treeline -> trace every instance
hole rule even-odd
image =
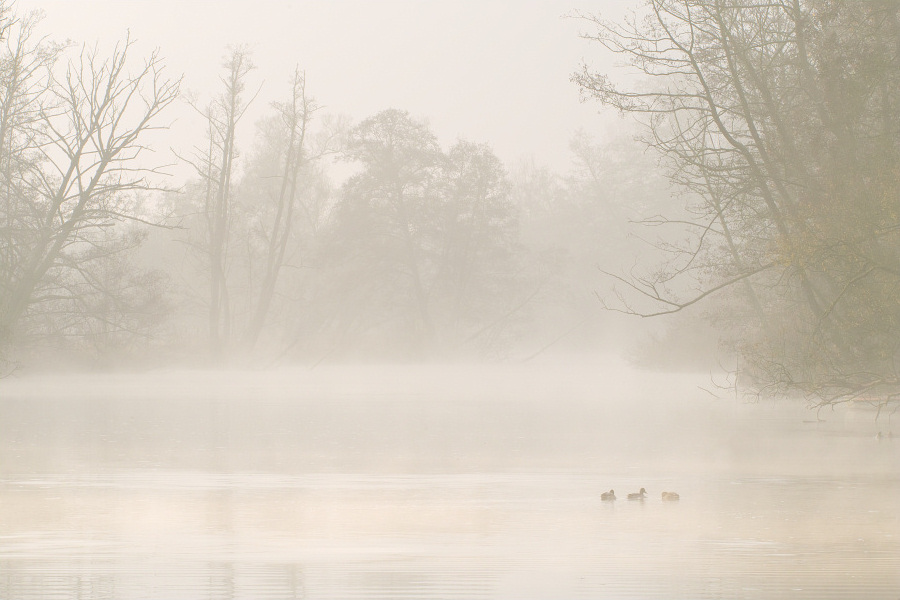
[[[666,162],[671,180],[690,193],[687,217],[657,218],[653,224],[674,226],[686,233],[685,243],[672,246],[668,257],[642,274],[613,274],[621,295],[607,299],[617,309],[644,315],[675,313],[701,302],[738,356],[738,382],[760,391],[803,392],[823,403],[861,398],[877,403],[896,400],[900,391],[900,174],[900,4],[892,1],[759,0],[648,0],[642,13],[626,23],[611,23],[591,14],[583,17],[591,30],[585,36],[626,59],[636,72],[646,76],[639,87],[623,88],[588,67],[574,77],[585,95],[643,120],[647,141]]]
[[[51,43],[37,33],[39,20],[2,4],[0,72],[0,349],[6,367],[67,362],[84,365],[272,363],[278,361],[449,359],[467,356],[526,358],[552,347],[595,349],[607,334],[593,292],[602,256],[621,258],[637,252],[622,224],[665,195],[666,183],[653,175],[653,163],[634,146],[616,152],[581,133],[572,138],[572,168],[563,175],[525,161],[508,169],[484,142],[460,140],[441,144],[423,117],[390,108],[355,123],[320,109],[300,67],[292,74],[289,96],[271,104],[250,135],[242,123],[261,90],[249,52],[230,50],[221,66],[221,87],[207,99],[190,104],[206,135],[171,158],[194,172],[184,185],[165,175],[168,109],[180,102],[181,79],[167,75],[157,53],[140,61],[127,38],[110,52]]]
[[[202,363],[345,360],[450,359],[463,356],[528,358],[551,348],[595,350],[605,343],[628,349],[614,334],[613,314],[706,316],[734,359],[737,386],[755,391],[802,392],[824,403],[861,398],[881,404],[900,395],[900,6],[891,1],[778,0],[646,0],[636,17],[617,24],[583,14],[587,39],[625,58],[638,77],[635,87],[621,87],[613,76],[585,67],[572,77],[584,96],[637,118],[652,156],[618,139],[599,143],[579,132],[572,136],[571,168],[560,174],[527,161],[505,166],[483,140],[440,141],[422,116],[392,107],[356,121],[320,109],[300,66],[290,75],[290,90],[247,135],[242,123],[260,92],[249,53],[230,51],[222,65],[220,90],[192,106],[206,133],[173,158],[194,171],[188,183],[176,186],[148,157],[148,149],[166,147],[166,112],[180,99],[180,80],[167,76],[157,54],[137,62],[128,39],[108,53],[53,44],[36,33],[37,21],[2,4],[0,78],[0,348],[7,363],[75,357],[79,362]],[[682,324],[676,335],[661,335],[645,356],[683,356],[699,326]],[[644,232],[630,237],[630,222],[644,226]]]

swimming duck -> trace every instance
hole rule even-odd
[[[663,501],[677,501],[680,497],[678,493],[672,492],[667,492],[663,491],[661,497]]]
[[[614,490],[611,489],[609,492],[603,492],[601,495],[601,500],[604,501],[612,501],[616,500],[616,496],[615,495]]]
[[[627,497],[630,500],[643,500],[647,494],[646,490],[642,487],[638,493],[629,493]]]

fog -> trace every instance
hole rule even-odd
[[[875,439],[873,412],[840,408],[816,419],[799,403],[748,404],[711,396],[696,386],[705,378],[694,375],[653,375],[611,359],[595,363],[544,364],[538,367],[327,367],[269,372],[162,372],[151,375],[87,375],[12,381],[5,385],[2,409],[2,589],[7,597],[188,598],[423,597],[534,598],[575,597],[796,598],[891,597],[898,585],[897,452],[892,441]],[[629,502],[624,495],[645,487],[648,499]],[[620,499],[601,503],[600,493],[614,487]],[[678,491],[678,502],[662,502],[661,491]]]
[[[617,1],[613,2],[145,2],[21,0],[0,7],[0,598],[895,598],[900,592],[900,458],[898,450],[900,190],[900,7],[890,3]]]

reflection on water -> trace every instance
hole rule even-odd
[[[648,376],[618,367],[586,370],[366,369],[236,375],[182,374],[8,382],[0,398],[0,598],[711,598],[900,598],[900,441],[889,440],[890,422],[850,408],[816,417],[797,407],[710,399],[693,376]],[[644,486],[651,495],[643,502],[600,503],[600,493],[614,487],[620,498]],[[662,490],[679,491],[679,502],[661,502]]]

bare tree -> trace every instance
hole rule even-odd
[[[248,196],[245,201],[256,205],[257,222],[253,232],[262,242],[262,279],[250,287],[248,293],[257,295],[243,337],[249,349],[257,343],[271,310],[283,269],[293,259],[303,262],[301,246],[310,246],[297,239],[301,235],[314,236],[324,217],[323,208],[318,201],[322,191],[317,187],[323,178],[314,165],[322,158],[339,150],[343,125],[339,122],[327,122],[315,135],[310,128],[311,119],[319,108],[307,93],[305,73],[296,67],[292,81],[290,101],[273,103],[275,116],[260,122],[259,131],[261,146],[256,158],[256,171],[244,178],[243,184]]]
[[[254,68],[248,52],[242,49],[233,49],[223,65],[225,73],[222,77],[223,92],[204,109],[198,109],[207,122],[207,148],[197,152],[195,160],[190,161],[201,178],[204,186],[201,212],[205,221],[205,238],[198,249],[206,256],[209,279],[209,294],[208,327],[210,355],[214,361],[221,359],[231,337],[233,324],[227,274],[230,242],[235,162],[238,152],[236,141],[237,126],[253,99],[245,100],[246,77]]]
[[[155,51],[133,72],[127,59],[134,42],[127,38],[105,59],[97,48],[83,48],[61,73],[54,67],[62,48],[34,38],[35,17],[16,18],[4,4],[4,39],[7,45],[0,69],[0,164],[2,168],[3,219],[2,244],[2,296],[0,300],[0,340],[7,343],[29,318],[34,322],[45,308],[65,304],[67,311],[81,311],[80,293],[97,282],[83,256],[114,252],[118,246],[111,234],[123,223],[146,222],[138,209],[139,194],[158,189],[159,168],[148,165],[144,140],[149,131],[161,128],[160,115],[177,98],[180,80],[166,76],[161,58]]]

